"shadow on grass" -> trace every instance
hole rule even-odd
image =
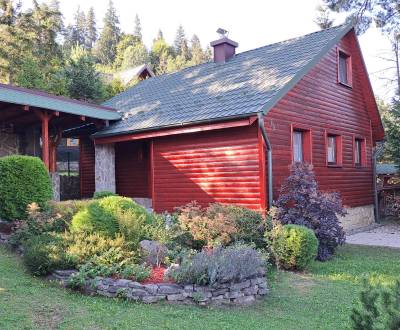
[[[380,247],[371,247],[352,245],[345,245],[339,248],[335,256],[330,260],[326,262],[321,262],[315,261],[309,267],[308,272],[319,278],[325,278],[334,281],[339,281],[350,282],[359,284],[363,278],[368,278],[372,284],[378,284],[389,285],[393,284],[395,280],[400,278],[400,253],[400,249],[392,249]]]

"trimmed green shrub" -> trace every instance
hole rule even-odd
[[[70,259],[74,261],[75,264],[80,265],[87,263],[91,259],[96,256],[100,256],[110,250],[119,250],[122,258],[132,260],[137,260],[137,254],[135,251],[131,251],[124,237],[119,235],[114,238],[105,237],[97,233],[88,234],[84,232],[70,233],[68,232],[62,235],[66,245],[66,252]]]
[[[109,191],[102,191],[98,192],[95,192],[93,195],[93,199],[101,199],[107,197],[114,196],[118,196],[117,194]]]
[[[136,248],[139,242],[146,237],[146,225],[152,223],[153,217],[141,206],[129,198],[117,196],[111,196],[93,201],[75,215],[72,220],[70,228],[72,232],[80,232],[97,233],[111,237],[115,237],[115,235],[119,233],[123,234],[132,245],[133,248]]]
[[[129,256],[121,247],[113,247],[99,255],[96,255],[91,258],[84,264],[79,267],[79,272],[73,275],[70,279],[68,285],[75,288],[80,287],[84,284],[87,279],[91,279],[97,276],[108,277],[116,277],[130,279],[136,281],[142,281],[150,276],[151,272],[151,267],[136,264],[134,258]]]
[[[40,276],[48,274],[54,270],[67,269],[75,266],[74,262],[69,258],[66,252],[66,246],[62,237],[58,235],[47,233],[36,236],[34,236],[23,242],[24,253],[23,258],[24,263],[31,273],[34,275]]]
[[[283,225],[285,226],[277,225],[272,231],[272,245],[271,247],[276,261],[278,265],[285,269],[292,270],[302,270],[306,268],[312,260],[316,258],[318,250],[318,241],[313,231],[303,226],[295,225]]]
[[[73,274],[69,279],[67,283],[68,287],[76,289],[81,288],[85,285],[87,280],[92,279],[98,276],[105,277],[116,277],[140,282],[143,281],[149,277],[151,273],[151,268],[144,265],[132,264],[127,264],[119,265],[118,263],[110,264],[106,264],[98,263],[96,257],[94,259],[82,266],[77,273]]]
[[[48,172],[43,163],[39,158],[35,157],[16,155],[0,158],[0,218],[11,221],[14,220],[27,218],[26,209],[29,204],[35,202],[41,207],[45,206],[46,202],[52,198],[52,184]]]

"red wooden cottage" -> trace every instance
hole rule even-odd
[[[288,176],[290,163],[298,161],[306,161],[313,164],[321,190],[339,191],[350,214],[342,221],[346,230],[374,222],[374,192],[373,155],[376,142],[384,139],[384,131],[357,38],[352,27],[343,25],[300,37],[236,54],[237,43],[224,36],[210,44],[214,47],[214,61],[172,73],[148,79],[109,100],[105,105],[119,111],[123,118],[81,141],[81,184],[83,197],[91,196],[94,190],[109,190],[134,198],[158,211],[168,210],[194,200],[204,204],[212,202],[232,203],[263,211],[276,197],[282,181]]]

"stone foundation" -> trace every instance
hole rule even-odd
[[[265,276],[244,280],[238,283],[225,283],[214,286],[184,285],[162,283],[156,284],[141,284],[132,280],[106,278],[98,277],[92,280],[88,280],[85,285],[84,292],[91,295],[98,295],[112,298],[119,297],[134,301],[140,301],[144,303],[155,303],[161,301],[172,303],[207,305],[246,305],[254,303],[256,299],[267,294],[268,290],[267,282]],[[65,270],[67,271],[55,271],[48,279],[59,280],[65,285],[70,277],[75,271]]]
[[[346,208],[347,215],[341,218],[340,221],[346,233],[362,228],[368,227],[375,222],[374,211],[374,205],[367,205],[365,206],[356,207],[350,208]]]
[[[52,181],[53,196],[53,200],[56,201],[60,201],[60,177],[59,173],[55,172],[56,173],[50,173],[51,183]]]
[[[116,192],[115,173],[115,153],[114,144],[107,144],[101,145],[95,145],[95,192],[105,191]]]
[[[134,201],[145,208],[149,210],[153,209],[152,208],[152,199],[150,198],[133,198]]]

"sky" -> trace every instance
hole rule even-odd
[[[142,25],[142,34],[146,46],[150,47],[153,39],[161,28],[167,42],[172,43],[178,26],[182,24],[189,39],[196,32],[204,46],[218,37],[216,30],[220,27],[229,31],[229,37],[239,43],[237,53],[316,31],[320,28],[313,22],[316,15],[315,9],[322,0],[196,0],[143,0],[139,1],[129,0],[113,0],[120,19],[120,25],[123,32],[133,32],[135,15],[138,14]],[[376,96],[389,101],[393,95],[393,87],[386,81],[393,76],[393,72],[386,69],[392,65],[387,61],[380,58],[390,56],[390,43],[378,30],[372,28],[359,38],[364,57],[373,87]],[[61,11],[67,24],[73,21],[74,14],[78,6],[86,12],[89,7],[94,6],[98,28],[101,28],[103,18],[108,6],[108,0],[60,0]],[[333,15],[336,25],[343,23],[345,15]],[[24,4],[29,6],[29,0],[25,0]]]

